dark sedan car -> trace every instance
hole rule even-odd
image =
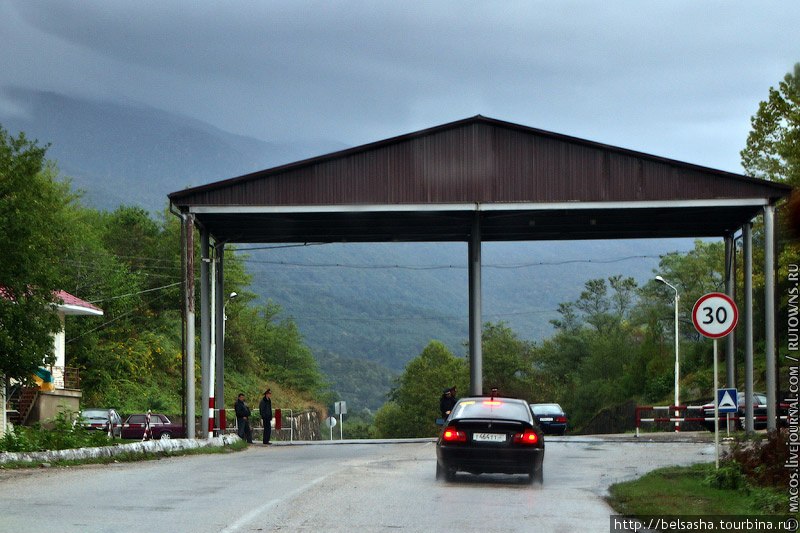
[[[547,404],[530,404],[531,410],[537,423],[546,434],[550,434],[565,435],[567,427],[567,418],[565,412],[559,404],[553,403]]]
[[[765,429],[767,426],[767,397],[765,393],[753,393],[753,405],[754,429]],[[743,429],[746,422],[745,418],[746,414],[745,407],[745,393],[740,391],[737,395],[737,412],[730,415],[737,418],[736,423],[738,427]],[[714,432],[714,404],[710,403],[702,406],[702,411],[704,420],[703,425],[710,431]],[[777,404],[777,412],[780,425],[786,425],[785,418],[788,414],[788,404]],[[727,414],[720,414],[719,419],[719,427],[724,430],[726,426]]]
[[[164,414],[151,414],[150,423],[151,433],[150,438],[157,439],[162,439],[181,438],[185,436],[184,428],[181,425],[172,423]],[[142,439],[146,428],[146,424],[147,414],[133,414],[128,417],[122,429],[122,438],[129,439]]]
[[[454,480],[456,472],[462,471],[474,474],[488,473],[527,474],[530,482],[542,483],[543,475],[544,440],[542,430],[536,425],[527,402],[519,399],[475,397],[460,399],[453,409],[437,442],[436,479]]]

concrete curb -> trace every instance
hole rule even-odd
[[[75,460],[105,457],[112,457],[132,453],[153,453],[177,451],[181,450],[230,445],[239,440],[237,435],[226,435],[206,440],[190,439],[177,439],[151,440],[142,442],[100,447],[83,448],[36,452],[0,452],[0,464],[12,462],[48,462],[66,460]]]

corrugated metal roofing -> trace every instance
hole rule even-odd
[[[170,201],[180,209],[192,211],[218,240],[253,242],[431,240],[465,240],[475,212],[481,212],[484,240],[515,240],[681,236],[717,236],[736,229],[759,212],[763,206],[788,195],[790,188],[783,185],[478,116],[464,120],[299,162],[169,194]]]

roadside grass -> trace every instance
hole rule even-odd
[[[147,460],[156,460],[171,457],[213,454],[223,454],[237,452],[245,449],[249,446],[247,442],[242,440],[238,440],[227,446],[217,446],[168,451],[124,453],[119,455],[80,459],[48,461],[45,465],[66,467],[93,464],[107,464],[127,462],[135,462]],[[40,468],[46,462],[40,461],[29,462],[25,461],[14,461],[0,464],[0,469],[33,468]]]
[[[609,489],[608,503],[620,514],[627,516],[704,515],[788,515],[788,495],[786,491],[771,487],[756,487],[749,482],[735,463],[726,465],[716,472],[713,462],[685,467],[669,467],[653,471],[636,480],[612,485]]]

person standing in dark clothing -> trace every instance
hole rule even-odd
[[[239,437],[251,444],[252,444],[252,429],[249,422],[249,418],[251,414],[251,411],[244,401],[245,395],[240,393],[234,407],[237,420],[237,432]]]
[[[455,397],[456,393],[456,387],[454,387],[445,390],[440,400],[440,410],[443,418],[446,418],[450,413],[452,409],[455,405],[457,401]]]
[[[259,410],[263,425],[263,444],[268,445],[270,444],[272,414],[271,395],[271,389],[268,388],[265,392],[264,395],[259,404]]]

